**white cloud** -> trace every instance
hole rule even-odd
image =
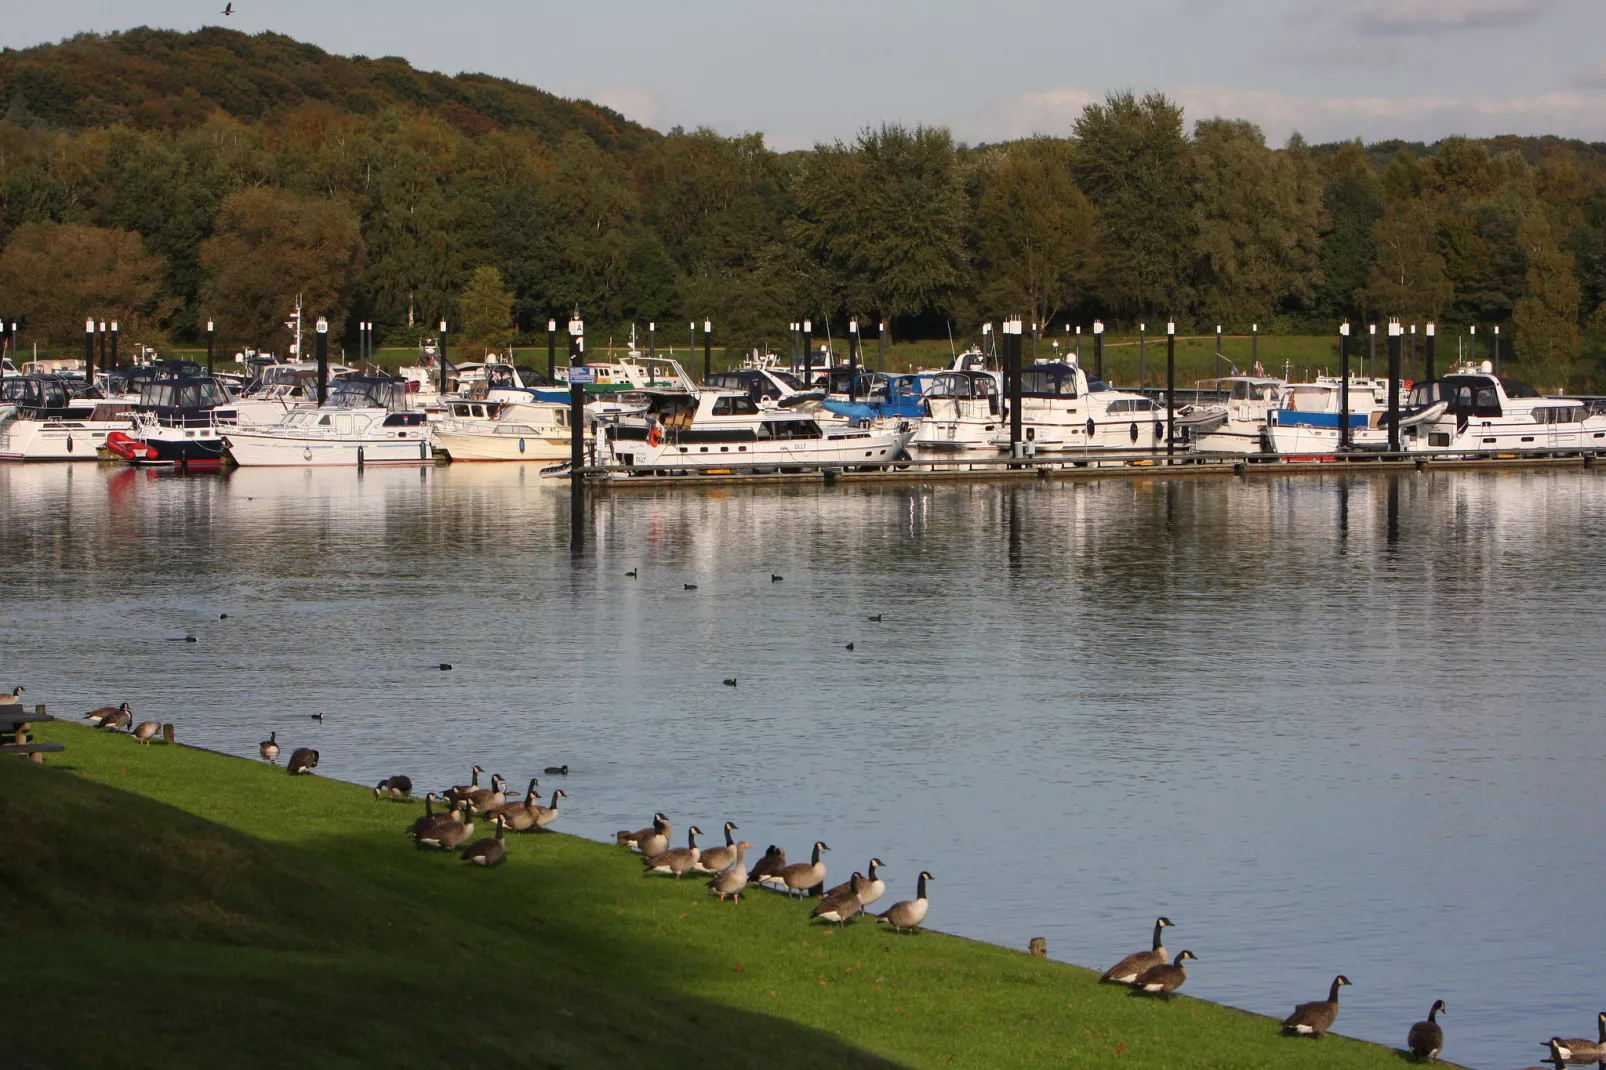
[[[634,122],[653,128],[658,128],[664,113],[664,102],[656,92],[643,86],[629,85],[616,85],[595,90],[585,94],[590,100],[613,109]]]
[[[1247,120],[1260,124],[1270,143],[1279,144],[1296,131],[1314,143],[1361,137],[1368,141],[1396,138],[1432,142],[1453,134],[1474,136],[1554,134],[1592,140],[1606,140],[1606,97],[1589,91],[1561,91],[1509,98],[1426,95],[1395,97],[1318,97],[1221,85],[1181,85],[1165,91],[1184,106],[1187,122],[1219,116]],[[1046,134],[1067,135],[1084,105],[1102,95],[1072,86],[1008,98],[952,123],[956,137],[972,143]]]

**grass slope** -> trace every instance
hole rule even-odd
[[[1272,1020],[1185,998],[1158,1003],[1097,983],[1094,973],[939,934],[898,937],[862,920],[841,934],[805,924],[807,907],[766,892],[732,906],[707,897],[700,882],[643,877],[637,859],[616,848],[559,834],[513,837],[505,866],[488,872],[411,848],[401,833],[418,808],[375,800],[362,788],[183,747],[138,746],[127,737],[56,724],[40,737],[68,744],[49,766],[0,760],[0,809],[10,849],[0,854],[0,901],[10,904],[0,954],[0,991],[28,1002],[31,1028],[0,1033],[0,1063],[7,1066],[269,1064],[443,1066],[488,1060],[535,1066],[680,1066],[709,1061],[751,1066],[772,1057],[789,1066],[1175,1066],[1238,1066],[1370,1067],[1398,1065],[1398,1053],[1342,1038],[1313,1042],[1280,1038]],[[934,921],[956,909],[934,884]]]

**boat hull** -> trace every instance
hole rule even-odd
[[[526,436],[448,432],[437,429],[435,435],[436,447],[454,462],[536,461],[545,462],[566,460],[570,457],[571,445],[568,439],[556,439],[540,436]],[[590,447],[588,438],[586,448],[588,456]]]
[[[231,459],[240,467],[301,467],[428,464],[434,462],[435,451],[426,433],[411,434],[406,438],[387,436],[320,437],[277,435],[260,431],[231,431],[223,436],[223,443]]]
[[[15,419],[6,423],[0,431],[0,461],[49,462],[74,461],[96,461],[108,435],[114,432],[127,432],[132,425],[127,421],[107,422],[76,421],[64,422]]]

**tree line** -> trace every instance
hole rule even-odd
[[[196,340],[210,320],[222,345],[283,349],[283,323],[297,294],[353,346],[358,320],[373,321],[382,344],[411,344],[444,317],[470,346],[544,338],[547,321],[579,309],[596,331],[710,319],[723,346],[775,345],[790,320],[858,317],[906,336],[966,335],[1006,311],[1047,326],[1102,318],[1116,328],[1173,319],[1183,328],[1332,333],[1339,320],[1504,324],[1524,362],[1569,367],[1606,329],[1606,146],[1548,139],[1446,139],[1434,145],[1269,145],[1253,123],[1216,117],[1188,123],[1179,105],[1160,94],[1111,93],[1058,135],[979,147],[956,144],[947,129],[889,124],[805,152],[775,153],[757,133],[726,138],[706,129],[657,135],[596,107],[540,95],[530,103],[478,75],[457,100],[454,80],[427,83],[435,98],[373,88],[401,84],[371,73],[360,99],[268,85],[231,113],[223,99],[140,111],[138,102],[100,103],[112,91],[91,77],[104,37],[76,49],[0,55],[0,314],[26,317],[30,335],[44,344],[73,346],[88,314],[117,319],[144,339]],[[313,51],[318,72],[374,66]],[[226,69],[214,31],[193,45]]]

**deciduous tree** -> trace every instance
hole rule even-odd
[[[171,310],[173,302],[158,298],[164,281],[165,263],[161,257],[147,252],[139,235],[130,231],[73,224],[29,223],[16,228],[0,256],[0,293],[5,294],[9,313],[25,315],[29,336],[45,345],[72,347],[81,343],[86,317],[118,321],[125,337],[154,341],[162,316]]]
[[[1015,143],[1000,151],[984,177],[974,223],[981,302],[995,313],[1028,313],[1033,323],[1048,324],[1090,286],[1095,247],[1096,221],[1092,206],[1076,185],[1072,171],[1071,145],[1048,138]]]
[[[1518,352],[1525,360],[1553,365],[1569,363],[1578,356],[1580,288],[1573,272],[1573,258],[1558,246],[1549,223],[1542,213],[1534,212],[1524,224],[1517,238],[1528,260],[1526,288],[1512,315]]]
[[[501,274],[495,266],[481,265],[473,271],[459,298],[458,304],[459,332],[464,346],[492,351],[505,349],[513,339],[512,307],[514,294],[504,288]]]

